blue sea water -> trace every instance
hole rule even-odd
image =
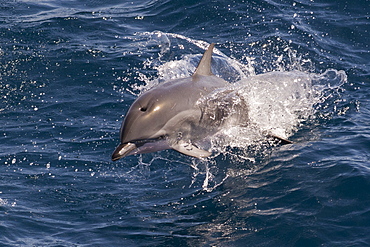
[[[156,0],[126,1],[37,1],[14,0],[0,2],[0,246],[370,246],[370,240],[370,51],[370,0],[345,1],[311,0],[296,1],[282,0],[186,1]],[[114,163],[109,159],[119,140],[120,125],[129,107],[141,92],[166,79],[190,75],[204,50],[212,42],[216,43],[214,72],[234,84],[234,88],[251,102],[250,117],[254,125],[284,133],[294,144],[270,147],[263,141],[251,140],[251,132],[230,128],[223,139],[215,139],[214,156],[201,160],[185,156],[172,150],[127,157]],[[312,77],[312,83],[286,85],[286,80],[278,77],[268,82],[258,81],[249,85],[239,83],[256,74],[265,74],[271,70]]]

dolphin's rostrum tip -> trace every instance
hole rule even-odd
[[[136,149],[136,145],[133,143],[121,143],[115,150],[112,155],[112,158],[111,156],[112,161],[116,161],[128,155],[134,150]]]

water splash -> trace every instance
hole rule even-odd
[[[227,170],[221,171],[213,168],[219,166],[217,159],[227,159],[250,164],[256,163],[255,157],[262,155],[271,146],[271,142],[266,141],[266,135],[272,135],[287,139],[291,138],[303,125],[308,125],[320,118],[328,118],[334,112],[338,112],[336,105],[341,98],[342,86],[347,80],[346,72],[330,69],[322,73],[311,73],[314,69],[310,60],[298,54],[285,43],[278,39],[280,46],[279,53],[268,57],[272,70],[261,69],[252,57],[243,56],[244,63],[234,58],[229,57],[216,48],[213,58],[212,72],[230,82],[229,86],[219,89],[199,100],[198,104],[206,112],[215,113],[214,109],[229,111],[227,123],[223,129],[211,137],[205,148],[211,148],[214,152],[214,156],[206,161],[194,160],[192,165],[194,169],[193,182],[200,177],[204,178],[202,188],[207,191],[211,191],[219,186],[228,177],[236,174]],[[157,47],[158,56],[145,62],[145,67],[156,70],[157,77],[141,77],[145,84],[135,88],[141,93],[167,80],[191,76],[196,67],[202,52],[199,48],[204,49],[209,45],[207,42],[193,39],[177,34],[155,32],[141,34],[150,38],[146,41],[147,49]],[[187,54],[178,59],[171,59],[166,55],[179,51],[182,55],[184,49],[190,51],[197,50],[198,54]],[[256,76],[255,71],[264,71]],[[271,60],[274,56],[276,60]]]

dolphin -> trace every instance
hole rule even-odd
[[[229,83],[219,77],[215,76],[211,71],[211,61],[214,44],[212,43],[205,52],[192,76],[184,78],[171,80],[163,83],[156,87],[151,89],[144,93],[136,99],[129,109],[125,117],[120,130],[120,140],[121,142],[112,154],[112,160],[115,161],[126,156],[136,154],[153,152],[168,149],[173,149],[183,154],[199,158],[209,157],[212,153],[197,146],[196,142],[217,131],[217,124],[210,125],[206,121],[202,121],[204,115],[197,101],[217,89],[227,86]]]
[[[211,71],[211,62],[214,43],[212,43],[204,53],[193,75],[189,77],[171,80],[165,82],[145,92],[136,99],[129,109],[122,123],[120,131],[120,143],[112,154],[112,160],[115,161],[130,155],[153,152],[168,149],[173,149],[183,154],[194,157],[201,158],[207,158],[213,153],[200,147],[204,145],[204,140],[216,133],[224,126],[229,126],[237,121],[237,125],[248,123],[248,105],[242,100],[237,104],[233,103],[232,91],[226,88],[230,84],[221,78],[214,75]],[[213,94],[222,93],[221,99],[212,97]],[[277,138],[281,141],[291,143],[281,138]],[[222,105],[227,107],[220,107]]]

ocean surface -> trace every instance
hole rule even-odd
[[[185,1],[162,0],[116,1],[10,0],[0,3],[0,246],[370,246],[370,0],[365,0],[280,0]],[[170,150],[127,157],[116,162],[111,162],[111,154],[120,141],[119,132],[122,121],[129,107],[142,92],[166,80],[191,75],[205,49],[212,42],[216,43],[212,71],[229,82],[230,102],[242,99],[248,102],[248,126],[228,126],[212,138],[212,157],[198,160]],[[288,145],[272,145],[260,136],[268,131],[293,141]],[[218,91],[202,101],[217,103],[222,94]]]

